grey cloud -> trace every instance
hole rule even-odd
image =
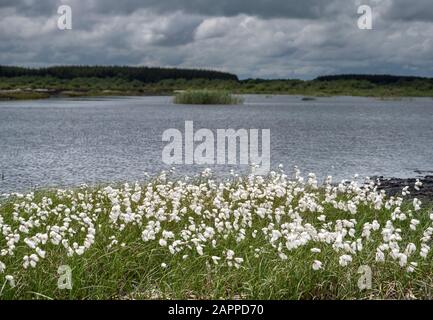
[[[0,5],[0,64],[37,65],[70,64],[118,64],[209,68],[233,72],[241,77],[286,78],[308,78],[331,73],[381,73],[408,74],[433,76],[433,38],[433,26],[427,9],[431,7],[428,1],[418,0],[411,12],[409,1],[395,0],[362,0],[372,6],[375,13],[374,30],[358,30],[357,25],[356,0],[265,1],[261,0],[244,1],[170,0],[133,1],[71,0],[63,2],[71,5],[73,12],[73,31],[59,31],[56,27],[56,7],[63,1],[3,0]]]
[[[128,15],[142,9],[152,11],[158,14],[163,14],[181,11],[185,13],[209,16],[223,16],[230,17],[242,14],[257,16],[263,18],[286,18],[309,19],[333,19],[337,14],[356,15],[354,8],[361,4],[368,4],[375,8],[387,7],[384,18],[395,20],[426,21],[433,21],[433,2],[429,0],[418,0],[414,1],[402,0],[304,0],[185,0],[87,0],[1,0],[0,8],[13,8],[23,15],[41,15],[48,16],[56,12],[59,5],[64,4],[72,5],[74,11],[84,14],[119,15]]]
[[[152,10],[156,13],[169,13],[180,11],[186,13],[210,16],[235,16],[240,14],[244,14],[258,16],[264,18],[276,18],[274,17],[315,19],[325,16],[346,5],[347,1],[339,0],[324,1],[320,0],[251,0],[247,1],[243,0],[131,0],[93,0],[87,1],[71,0],[67,1],[45,0],[3,0],[0,7],[13,7],[22,14],[36,14],[49,15],[56,11],[58,6],[63,3],[70,5],[81,12],[90,12],[96,14],[116,15],[123,14],[131,14],[140,9]],[[333,4],[340,1],[338,7]]]
[[[63,3],[57,0],[13,0],[2,0],[0,3],[0,10],[6,8],[13,8],[22,15],[35,16],[41,16],[39,15],[45,16],[53,14],[57,12],[57,8]]]
[[[326,1],[320,0],[306,0],[302,1],[296,0],[251,0],[247,1],[241,0],[171,0],[167,1],[155,0],[147,0],[143,1],[135,0],[127,0],[125,1],[106,1],[100,2],[96,8],[102,12],[111,13],[125,12],[130,13],[139,8],[148,8],[160,13],[170,12],[179,10],[188,13],[199,14],[211,16],[235,16],[241,14],[253,15],[263,17],[279,17],[302,18],[318,18],[326,11],[327,5]]]
[[[186,17],[185,15],[176,14],[169,19],[167,23],[163,25],[163,27],[156,31],[161,35],[161,39],[155,42],[155,44],[165,46],[172,46],[186,44],[192,42],[194,39],[195,32],[197,28],[205,19],[195,16],[190,16]]]
[[[433,21],[433,1],[429,0],[418,0],[414,1],[400,0],[392,0],[389,10],[386,14],[386,17],[393,20],[420,21]]]

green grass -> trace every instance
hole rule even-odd
[[[178,93],[176,95],[174,98],[174,103],[179,104],[196,104],[205,105],[209,104],[214,105],[227,105],[240,104],[243,102],[242,98],[233,96],[230,92],[226,91],[212,90],[190,90]]]
[[[0,100],[28,100],[45,99],[50,97],[50,95],[46,93],[30,92],[0,92]]]

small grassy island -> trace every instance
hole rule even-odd
[[[207,104],[218,105],[218,104],[225,105],[232,105],[244,103],[242,97],[237,97],[233,95],[227,91],[213,90],[203,89],[205,90],[193,90],[183,91],[176,94],[174,98],[174,103],[179,104],[196,104],[203,105]]]
[[[0,100],[39,99],[54,97],[113,96],[174,95],[181,90],[189,93],[176,96],[177,101],[193,101],[198,104],[203,99],[216,99],[225,103],[236,98],[230,96],[227,92],[235,94],[276,94],[299,95],[306,97],[305,101],[322,96],[365,96],[386,99],[402,97],[433,97],[433,78],[383,75],[344,75],[322,76],[312,80],[286,79],[240,79],[234,74],[209,70],[111,66],[60,66],[36,69],[8,66],[0,66]]]

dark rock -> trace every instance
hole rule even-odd
[[[393,178],[375,177],[373,178],[381,183],[378,187],[379,190],[385,190],[388,195],[393,196],[401,196],[402,189],[407,186],[409,186],[408,190],[411,194],[406,197],[411,198],[417,198],[423,200],[433,201],[433,176],[426,176],[422,178],[418,178],[423,184],[418,190],[415,189],[415,185],[417,178],[411,178],[405,179]]]

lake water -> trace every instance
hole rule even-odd
[[[243,106],[189,106],[172,104],[170,97],[148,97],[81,99],[55,99],[31,101],[0,102],[0,175],[0,192],[25,191],[35,187],[58,186],[70,186],[86,183],[113,182],[142,180],[145,172],[153,174],[170,167],[163,164],[161,154],[164,144],[161,138],[164,130],[175,127],[183,132],[186,120],[193,120],[195,130],[200,128],[219,129],[271,129],[271,158],[273,169],[281,163],[288,169],[296,164],[304,173],[315,172],[321,178],[330,174],[337,179],[350,178],[356,173],[365,176],[382,175],[392,177],[411,177],[430,174],[433,170],[433,99],[405,99],[397,101],[383,101],[371,98],[342,97],[320,98],[314,101],[302,101],[301,97],[291,96],[247,96]],[[202,170],[201,166],[184,166],[177,166],[178,174],[189,174]],[[230,167],[214,166],[213,170],[219,173],[227,173]],[[246,168],[239,166],[237,171],[245,172]]]

